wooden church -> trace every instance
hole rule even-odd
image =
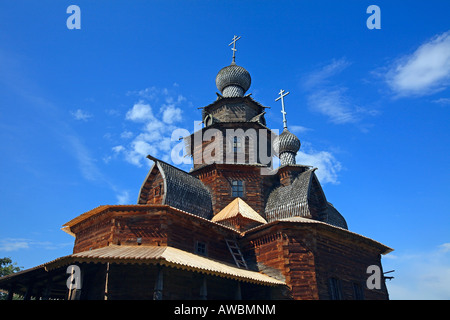
[[[327,199],[313,168],[303,164],[296,164],[296,154],[300,148],[300,140],[288,130],[284,107],[284,98],[289,92],[280,91],[284,125],[283,131],[278,135],[266,126],[265,107],[246,94],[252,81],[249,72],[235,62],[236,36],[233,40],[233,62],[219,71],[216,77],[217,100],[202,108],[203,128],[184,138],[187,154],[193,158],[193,166],[189,173],[149,155],[148,159],[154,163],[141,185],[137,205],[103,205],[82,214],[63,225],[63,230],[75,237],[73,254],[0,278],[0,289],[8,290],[10,299],[15,292],[27,299],[192,299],[389,299],[382,272],[381,287],[370,290],[366,284],[368,266],[375,265],[382,270],[381,255],[389,253],[392,249],[376,241],[348,230],[346,220]],[[69,282],[68,266],[78,266],[77,279]],[[274,159],[279,159],[279,166],[274,169]]]

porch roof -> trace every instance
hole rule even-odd
[[[247,282],[263,285],[272,286],[285,285],[285,282],[281,281],[259,272],[239,268],[221,261],[187,252],[180,249],[168,246],[122,246],[113,245],[105,247],[77,253],[55,259],[39,266],[0,278],[0,288],[11,281],[16,277],[26,276],[28,272],[45,271],[49,271],[69,265],[73,264],[90,263],[107,263],[130,264],[159,264],[165,266],[222,277]]]

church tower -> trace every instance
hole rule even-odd
[[[254,100],[250,94],[246,94],[251,84],[251,77],[249,72],[243,67],[236,64],[236,42],[240,37],[234,36],[232,43],[233,56],[231,64],[222,68],[216,76],[215,83],[220,93],[216,93],[217,99],[212,103],[202,108],[202,116],[203,128],[185,138],[187,154],[193,158],[193,168],[190,173],[201,180],[211,191],[214,216],[236,197],[243,198],[259,215],[264,216],[264,182],[260,175],[271,171],[273,160],[273,143],[277,135],[266,126],[265,111],[267,107]]]

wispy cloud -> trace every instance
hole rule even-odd
[[[294,133],[301,134],[299,133],[303,133],[313,130],[311,129],[303,126],[297,125],[289,125],[289,130]]]
[[[337,124],[354,123],[358,121],[357,112],[351,108],[349,101],[345,94],[346,88],[332,88],[316,90],[308,96],[308,103],[311,109],[324,115],[327,116],[330,122]]]
[[[401,57],[390,66],[385,76],[385,80],[396,95],[401,96],[421,96],[437,92],[449,87],[450,83],[450,30],[442,34],[437,35],[417,48],[412,54],[406,55]]]
[[[75,110],[77,111],[71,111],[71,113],[72,117],[76,120],[86,121],[93,117],[92,114],[89,113],[83,110],[79,109]]]
[[[347,92],[348,88],[342,84],[333,82],[332,77],[336,76],[349,67],[351,63],[342,57],[340,60],[334,60],[330,63],[312,72],[302,79],[302,88],[307,92],[307,102],[310,109],[327,117],[331,123],[338,124],[359,123],[363,117],[376,115],[376,111],[356,105],[353,100]]]
[[[303,86],[307,89],[313,89],[321,86],[330,84],[330,78],[335,75],[340,73],[346,69],[346,68],[352,64],[346,59],[342,58],[338,60],[333,60],[331,63],[326,65],[319,69],[312,72],[306,76],[303,80]]]
[[[387,282],[389,293],[391,299],[412,300],[450,300],[450,243],[444,243],[428,251],[424,252],[402,253],[398,253],[394,255],[390,254],[382,258],[387,260],[383,262],[385,270],[395,269],[395,273],[393,273],[394,279]]]
[[[432,100],[431,102],[444,106],[446,105],[450,105],[450,98],[440,98],[438,99]]]
[[[182,122],[183,111],[181,105],[187,102],[185,97],[167,88],[150,87],[145,89],[136,91],[130,91],[127,95],[136,95],[139,99],[126,113],[125,119],[132,122],[142,124],[138,131],[135,135],[130,131],[126,131],[120,136],[123,138],[133,139],[128,143],[115,146],[111,149],[116,155],[123,154],[127,162],[140,167],[145,161],[146,156],[149,154],[160,158],[165,161],[170,161],[170,152],[174,143],[171,139],[172,133],[176,128],[176,123]]]
[[[117,200],[117,204],[128,204],[130,201],[130,196],[128,191],[123,191],[117,194],[116,195]]]
[[[93,150],[89,148],[78,132],[74,130],[68,118],[69,111],[74,120],[85,121],[94,117],[83,109],[78,109],[71,112],[56,104],[42,94],[43,90],[35,82],[24,75],[28,74],[23,70],[25,64],[21,61],[17,59],[17,55],[9,54],[5,56],[4,52],[0,50],[0,59],[1,63],[0,82],[28,103],[31,109],[38,114],[43,123],[51,123],[52,125],[48,127],[53,139],[57,139],[64,147],[68,154],[76,160],[82,177],[90,182],[99,183],[109,188],[119,195],[123,191],[110,181],[112,180],[104,174],[99,166]],[[19,247],[27,243],[19,241],[15,244],[11,242],[11,249],[15,246]]]
[[[0,252],[11,252],[26,249],[38,249],[53,250],[71,246],[73,245],[73,242],[55,243],[48,241],[41,241],[28,238],[4,238],[0,240]]]
[[[81,141],[80,137],[74,134],[65,135],[65,140],[68,144],[68,148],[72,151],[72,153],[76,158],[79,165],[80,171],[85,179],[92,181],[101,181],[105,180],[105,178],[96,164],[96,160],[92,157],[90,152],[83,142]]]

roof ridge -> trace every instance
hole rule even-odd
[[[268,222],[263,217],[240,197],[236,197],[214,216],[211,221],[217,222],[231,218],[238,216],[236,215],[241,215],[242,217],[256,221],[264,224]]]
[[[189,173],[171,164],[157,158],[150,155],[147,155],[147,158],[155,162],[159,162],[169,166],[188,175],[191,176]],[[197,179],[199,178],[197,178],[193,176],[193,177]]]

